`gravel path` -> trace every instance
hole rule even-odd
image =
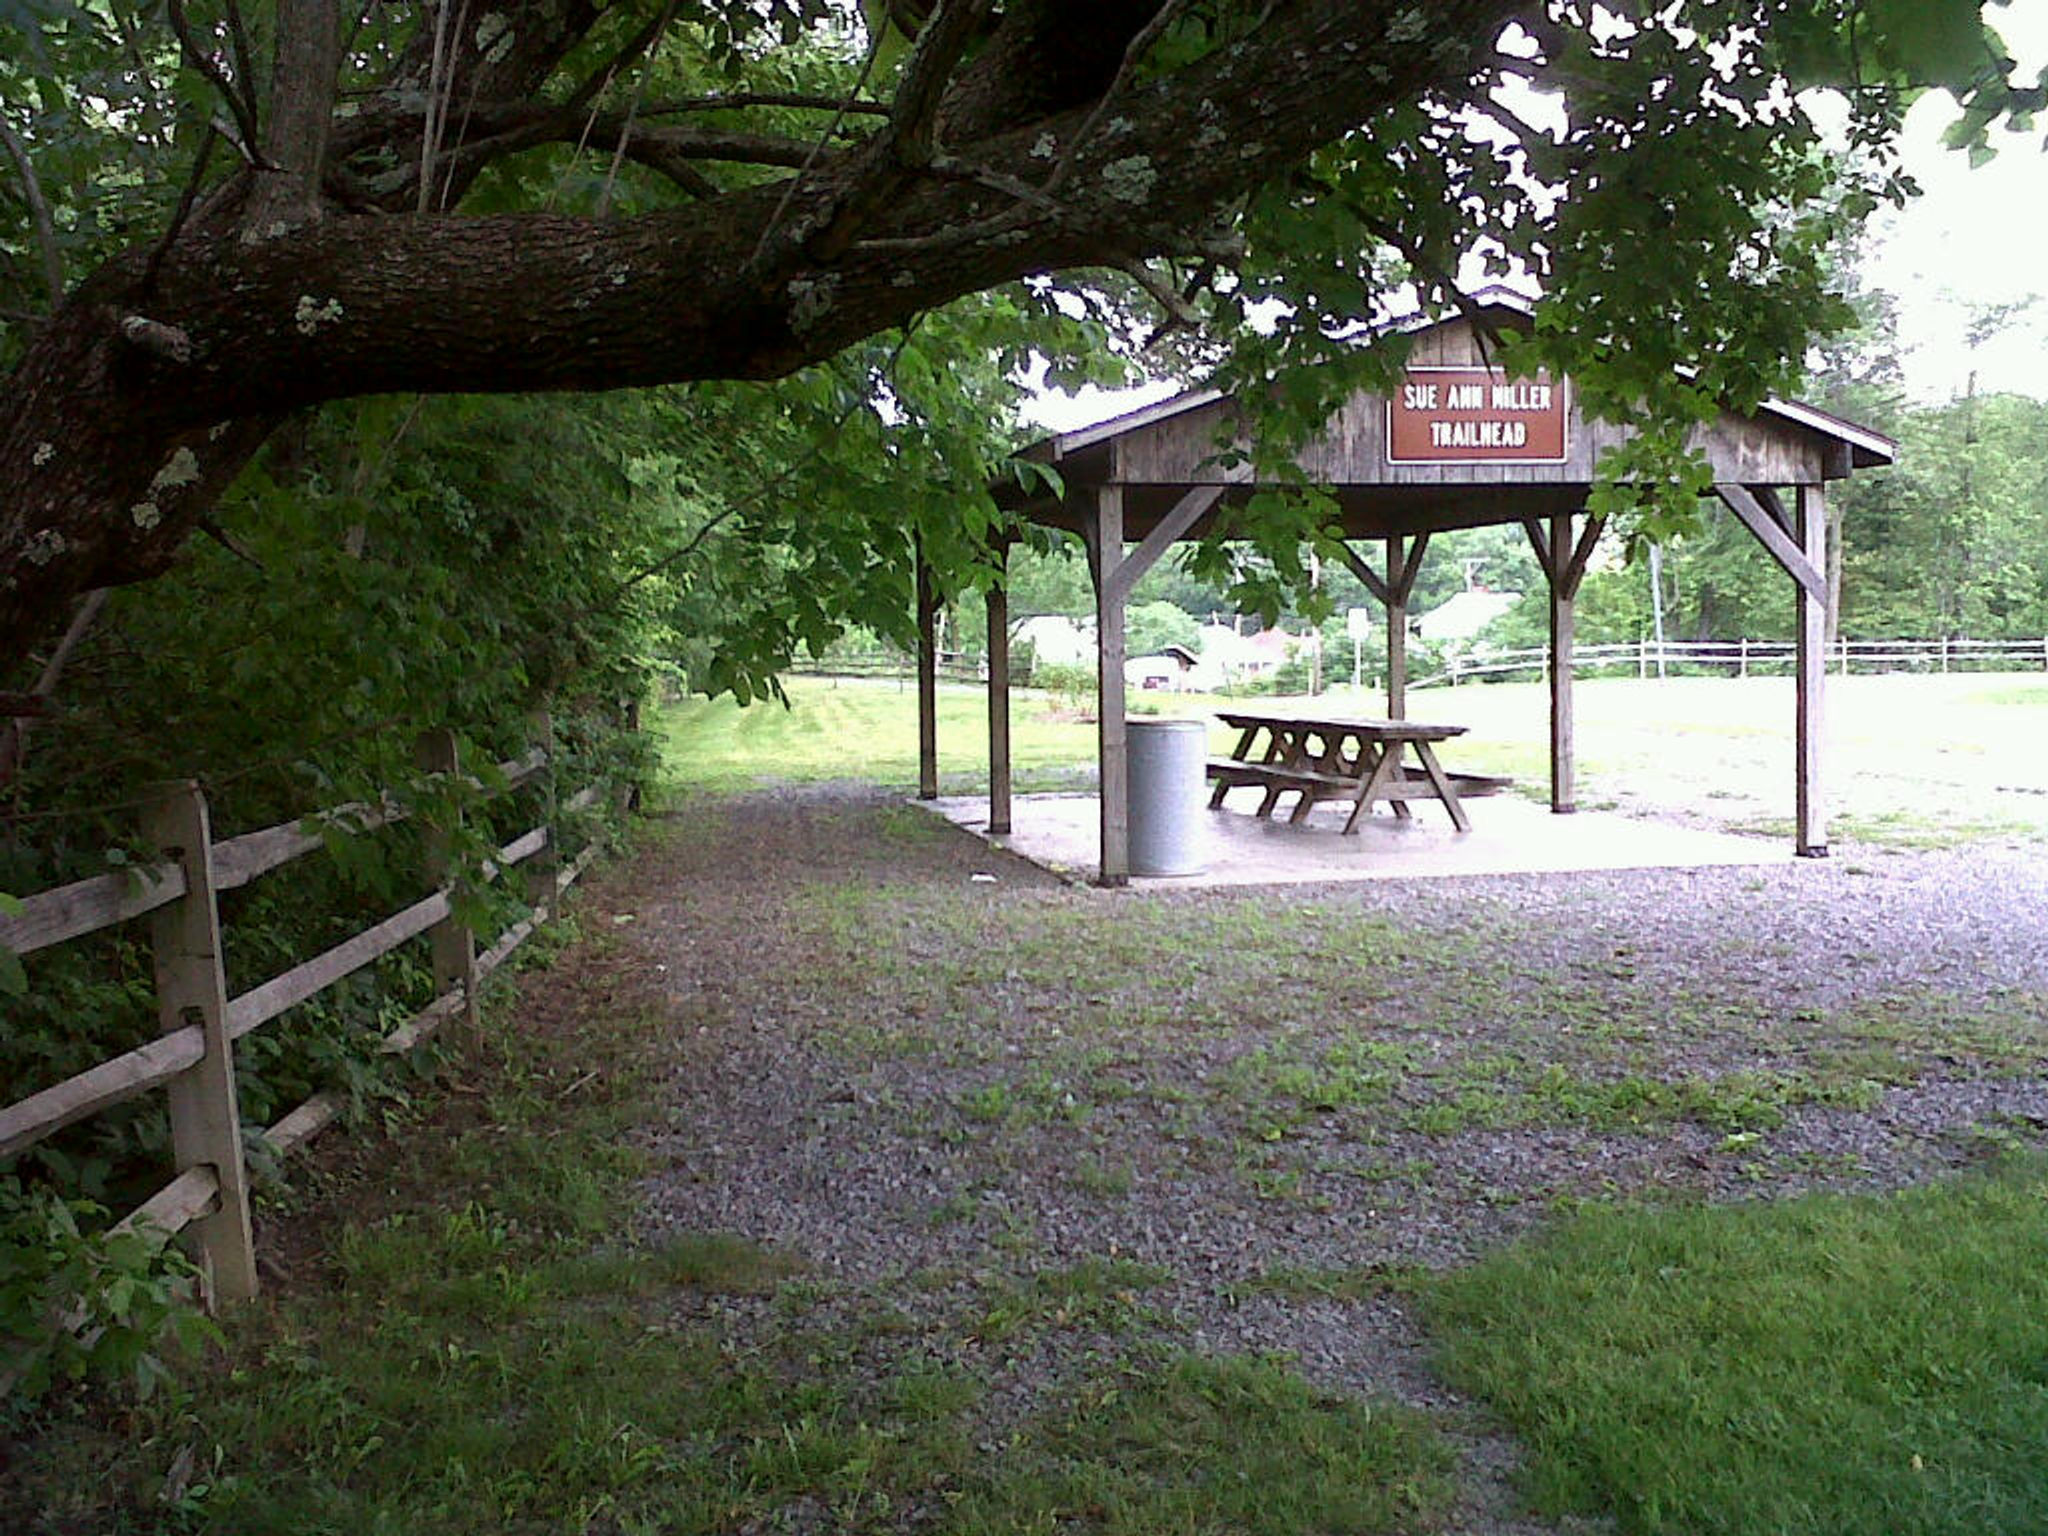
[[[1578,1200],[1644,1194],[1733,1200],[1827,1187],[1891,1188],[2048,1135],[2048,862],[2037,847],[1886,856],[1843,849],[1827,864],[1153,894],[1074,889],[915,810],[866,791],[830,788],[682,807],[594,898],[626,969],[658,983],[672,1029],[664,1116],[647,1133],[658,1171],[645,1189],[650,1228],[741,1232],[803,1260],[818,1317],[893,1317],[887,1349],[917,1348],[970,1365],[990,1384],[990,1437],[1081,1361],[1144,1332],[1196,1351],[1284,1351],[1312,1381],[1435,1410],[1463,1445],[1466,1493],[1448,1528],[1485,1534],[1559,1530],[1515,1514],[1512,1446],[1434,1377],[1404,1276],[1470,1260]],[[989,1298],[1086,1262],[1149,1266],[1139,1305],[993,1336]],[[738,1326],[775,1327],[772,1304],[741,1302]]]

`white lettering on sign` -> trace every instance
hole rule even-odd
[[[1386,458],[1389,463],[1501,462],[1559,464],[1568,458],[1569,416],[1566,385],[1544,377],[1510,378],[1501,371],[1480,366],[1416,365],[1386,398]]]
[[[1475,448],[1524,447],[1528,440],[1527,424],[1519,421],[1483,420],[1433,420],[1428,423],[1432,447]]]

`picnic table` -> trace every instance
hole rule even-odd
[[[1218,718],[1241,733],[1229,757],[1209,760],[1207,771],[1216,784],[1209,804],[1217,809],[1231,790],[1250,786],[1264,791],[1257,815],[1269,816],[1283,795],[1293,790],[1300,796],[1289,820],[1299,824],[1321,800],[1350,800],[1354,807],[1342,830],[1350,834],[1376,801],[1387,801],[1397,819],[1411,819],[1409,800],[1433,797],[1442,804],[1459,832],[1471,830],[1463,798],[1500,792],[1511,781],[1474,774],[1444,772],[1433,745],[1465,733],[1467,727],[1404,721],[1327,718],[1234,711],[1219,713]],[[1419,773],[1408,768],[1404,759],[1412,751]]]

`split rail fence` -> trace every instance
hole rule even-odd
[[[1842,675],[1907,672],[1924,673],[2048,670],[2048,638],[1986,640],[1936,638],[1868,641],[1839,640],[1829,648],[1828,663]],[[1644,641],[1574,647],[1573,673],[1629,671],[1640,677],[1711,671],[1739,677],[1790,674],[1795,652],[1793,643],[1760,641],[1666,642]],[[1410,682],[1410,688],[1457,685],[1462,682],[1524,674],[1548,675],[1549,653],[1545,648],[1479,652],[1446,658],[1442,672]]]
[[[559,858],[555,819],[592,807],[604,791],[595,783],[555,805],[550,784],[540,823],[501,847],[482,873],[490,880],[526,863],[529,913],[481,950],[452,903],[445,854],[449,828],[429,829],[427,878],[431,893],[343,942],[235,996],[229,996],[222,952],[219,897],[324,846],[323,825],[364,832],[408,820],[409,810],[388,797],[380,805],[349,805],[217,842],[211,838],[208,804],[197,784],[172,785],[144,814],[144,831],[165,856],[149,867],[97,876],[23,898],[12,915],[0,915],[0,943],[20,956],[149,915],[161,1034],[156,1039],[0,1109],[0,1161],[71,1125],[160,1087],[168,1096],[176,1176],[116,1225],[116,1231],[154,1228],[169,1236],[191,1229],[209,1304],[245,1299],[257,1291],[243,1134],[235,1088],[233,1043],[422,934],[431,947],[436,997],[380,1042],[385,1053],[407,1052],[457,1017],[476,1030],[479,986],[543,923],[600,849],[594,840],[564,864]],[[346,1106],[343,1095],[323,1091],[259,1133],[274,1154],[287,1155],[332,1123]],[[421,739],[419,761],[432,774],[460,773],[452,734],[435,730]],[[506,793],[548,773],[549,753],[538,748],[498,766]]]

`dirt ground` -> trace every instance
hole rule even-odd
[[[1466,1261],[1586,1199],[1757,1199],[1811,1187],[1894,1188],[2048,1136],[2048,864],[2038,846],[1838,857],[1783,866],[1149,894],[1070,887],[902,802],[864,790],[827,788],[680,803],[589,894],[582,917],[629,991],[655,1000],[664,1069],[642,1219],[648,1232],[723,1231],[758,1239],[802,1264],[811,1319],[843,1318],[875,1361],[911,1348],[969,1369],[987,1383],[987,1444],[1086,1361],[1149,1334],[1199,1352],[1280,1352],[1317,1383],[1435,1411],[1461,1443],[1465,1494],[1448,1528],[1479,1533],[1549,1530],[1516,1512],[1512,1444],[1437,1381],[1411,1295],[1418,1272]],[[1073,1307],[1020,1330],[1002,1312],[1043,1277],[1098,1263],[1145,1266],[1141,1304]],[[779,1327],[775,1305],[720,1301],[739,1331]]]

